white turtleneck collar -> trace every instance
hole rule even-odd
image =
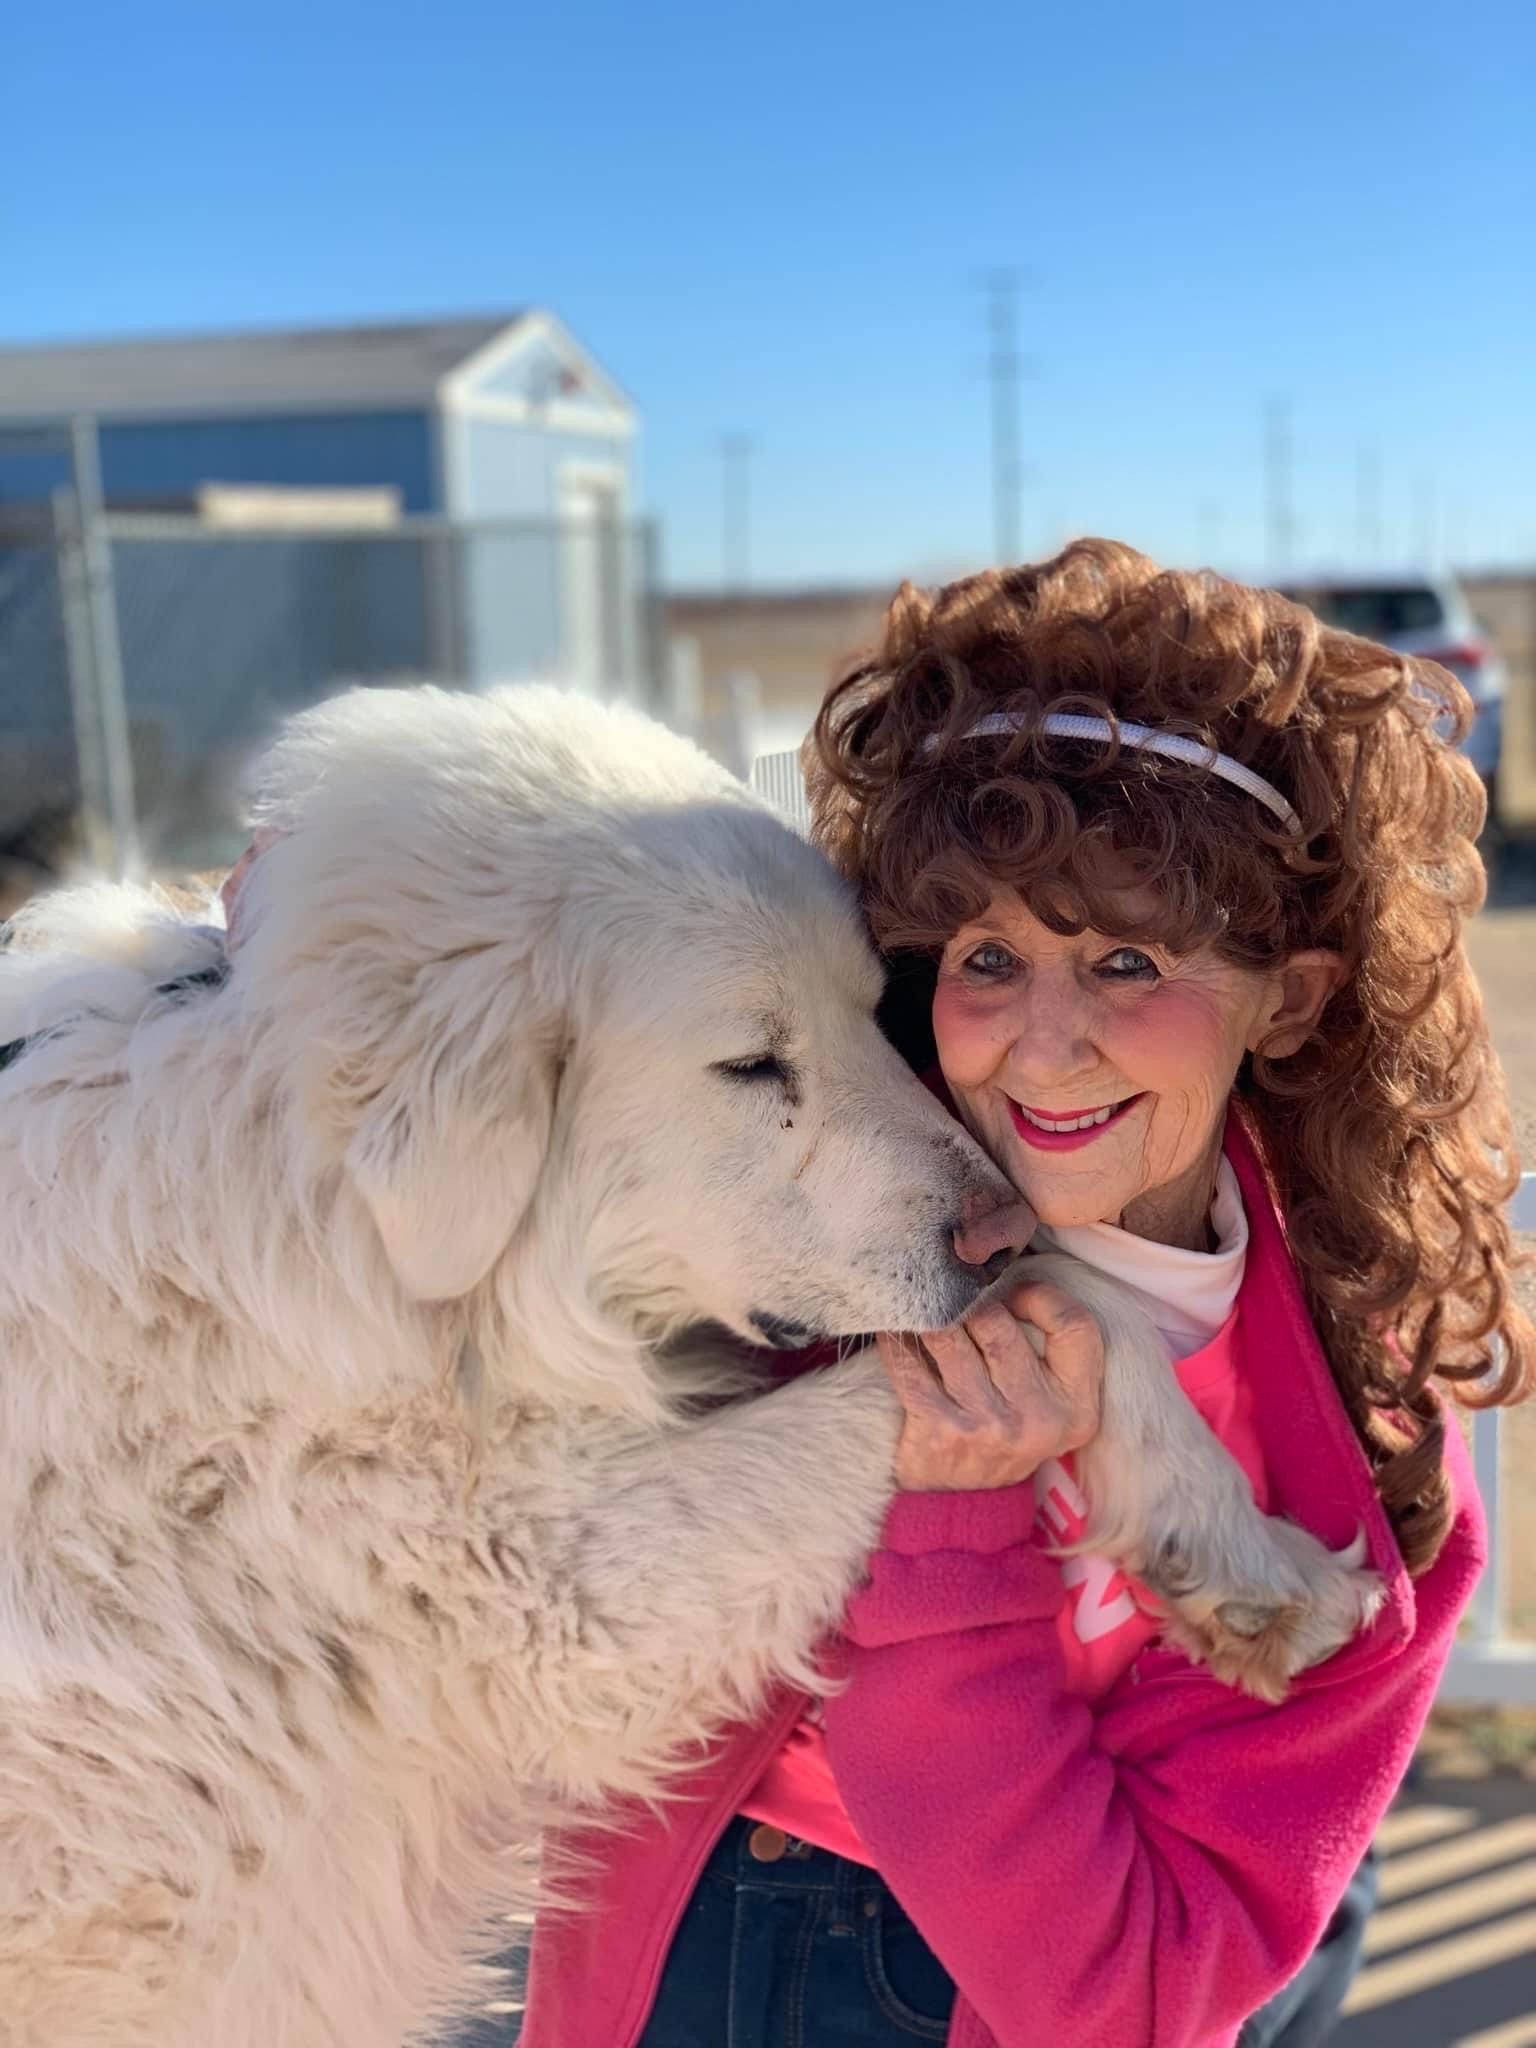
[[[1177,1362],[1200,1350],[1218,1334],[1232,1313],[1244,1274],[1249,1231],[1236,1174],[1224,1156],[1219,1163],[1210,1215],[1215,1251],[1197,1252],[1141,1239],[1115,1225],[1104,1223],[1037,1228],[1034,1246],[1063,1250],[1127,1286],[1151,1315]]]

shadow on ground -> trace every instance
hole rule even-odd
[[[1377,1839],[1383,1853],[1381,1901],[1367,1931],[1365,1959],[1331,2048],[1536,2048],[1536,1781],[1504,1770],[1477,1780],[1427,1774],[1394,1806]]]

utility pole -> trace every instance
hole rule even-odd
[[[1207,568],[1219,568],[1222,559],[1224,526],[1224,507],[1219,500],[1205,498],[1200,501],[1197,510],[1200,539],[1199,544],[1203,566]]]
[[[721,435],[719,445],[721,461],[721,571],[725,589],[745,590],[750,581],[751,462],[755,447],[752,437],[735,431]]]
[[[1268,554],[1267,571],[1272,574],[1292,564],[1295,539],[1292,462],[1291,403],[1285,396],[1271,399],[1265,408],[1265,522]]]
[[[1363,441],[1358,448],[1356,471],[1356,551],[1361,564],[1379,562],[1382,551],[1382,468],[1380,447],[1375,441]]]
[[[986,273],[982,282],[988,295],[989,360],[988,365],[991,393],[991,443],[993,511],[993,556],[998,565],[1012,565],[1020,559],[1020,495],[1022,479],[1019,443],[1019,387],[1022,364],[1018,348],[1018,296],[1022,273],[1012,269],[995,269]]]
[[[1441,548],[1444,565],[1452,571],[1466,566],[1465,505],[1458,500],[1447,506],[1441,537]]]
[[[1435,479],[1428,475],[1419,475],[1414,484],[1415,533],[1415,549],[1418,563],[1427,568],[1437,568],[1440,563],[1438,496]]]

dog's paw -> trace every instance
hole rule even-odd
[[[1380,1576],[1365,1567],[1364,1531],[1342,1550],[1334,1553],[1302,1527],[1276,1517],[1264,1517],[1262,1554],[1249,1558],[1245,1571],[1197,1573],[1176,1542],[1166,1544],[1141,1572],[1144,1583],[1167,1604],[1166,1637],[1220,1679],[1270,1704],[1283,1700],[1295,1675],[1330,1658],[1373,1620],[1385,1594]]]
[[[816,1452],[827,1458],[830,1473],[850,1482],[860,1473],[878,1485],[889,1486],[902,1419],[901,1408],[875,1347],[868,1345],[831,1364],[804,1372],[769,1396],[787,1426],[794,1427],[802,1461]]]
[[[872,1414],[899,1416],[900,1404],[874,1345],[864,1345],[844,1357],[803,1376],[794,1384],[820,1387],[825,1398],[845,1403]]]

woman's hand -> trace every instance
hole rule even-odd
[[[235,865],[226,876],[219,893],[226,919],[226,946],[232,952],[237,942],[240,892],[251,867],[259,855],[271,844],[277,835],[269,829],[259,828]]]
[[[887,1334],[877,1338],[878,1349],[906,1416],[895,1465],[898,1487],[908,1491],[981,1490],[1025,1480],[1050,1458],[1083,1447],[1099,1430],[1103,1337],[1089,1311],[1055,1286],[1021,1284],[949,1329],[916,1336]],[[1025,1332],[1030,1325],[1044,1354]]]

